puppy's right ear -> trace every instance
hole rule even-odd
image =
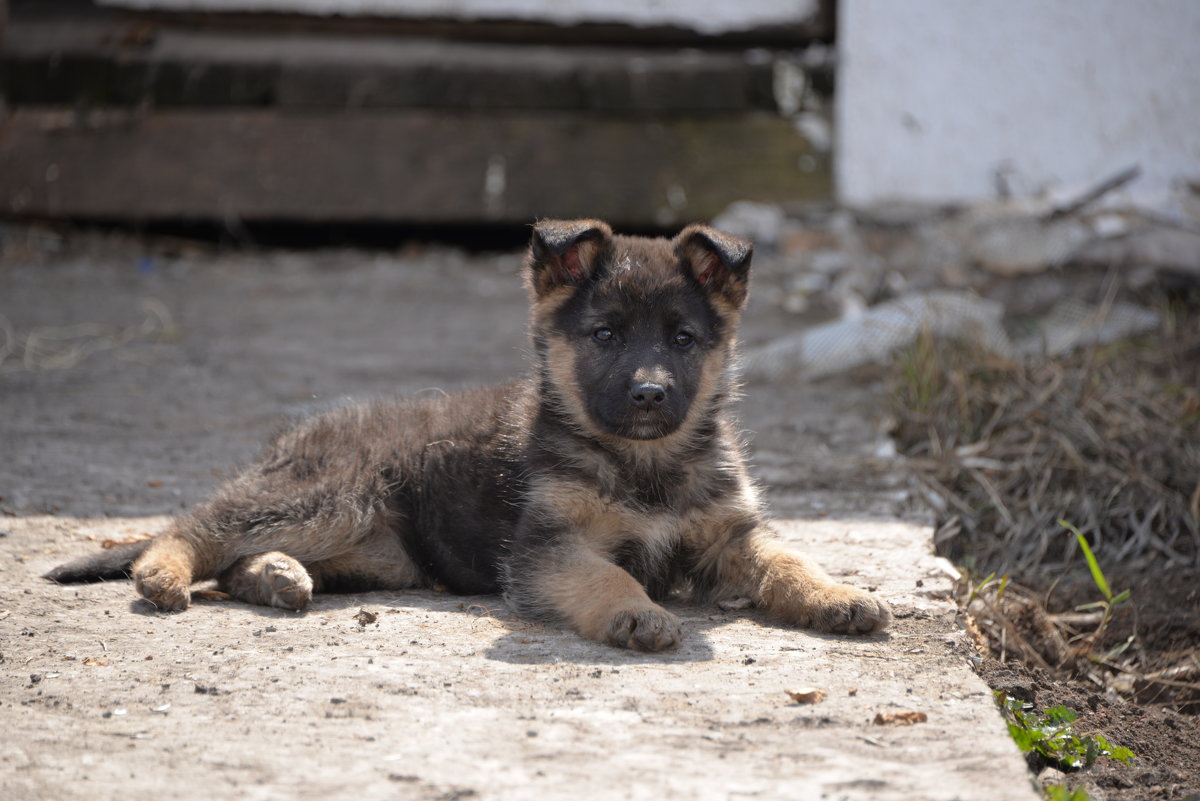
[[[543,220],[534,224],[528,261],[531,284],[538,298],[562,286],[580,286],[596,277],[601,260],[611,247],[612,229],[600,220]]]

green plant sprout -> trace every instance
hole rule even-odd
[[[1091,633],[1087,639],[1087,647],[1088,657],[1094,661],[1105,662],[1126,650],[1133,641],[1133,635],[1101,657],[1096,657],[1090,653],[1092,647],[1100,638],[1113,616],[1113,608],[1131,598],[1131,591],[1127,589],[1114,596],[1108,581],[1100,566],[1098,561],[1085,536],[1070,522],[1060,519],[1058,524],[1074,534],[1087,563],[1093,581],[1105,599],[1076,607],[1076,611],[1103,610],[1102,619],[1096,630]]]
[[[995,697],[1005,719],[1011,736],[1023,753],[1036,753],[1052,765],[1064,770],[1075,770],[1092,765],[1101,755],[1131,765],[1136,755],[1128,748],[1112,745],[1100,734],[1077,735],[1071,726],[1078,717],[1073,711],[1061,705],[1048,708],[1040,715],[1031,711],[1032,705],[1007,695],[1002,691],[996,691]]]
[[[964,606],[969,607],[972,601],[981,596],[983,592],[992,586],[993,584],[998,585],[996,591],[996,601],[999,602],[1002,598],[1009,581],[1009,576],[1006,575],[999,579],[995,579],[996,573],[992,572],[979,583],[970,585],[970,592],[968,597],[965,602]]]

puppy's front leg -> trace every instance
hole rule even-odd
[[[813,561],[786,548],[770,530],[760,525],[747,533],[731,538],[719,552],[715,566],[716,590],[742,592],[777,618],[801,627],[823,632],[842,633],[867,633],[885,628],[891,618],[889,606],[866,591],[836,582]]]
[[[637,580],[625,570],[581,543],[558,542],[539,552],[527,552],[511,560],[506,567],[507,598],[518,610],[530,616],[564,620],[585,637],[619,647],[650,651],[658,651],[678,646],[682,636],[679,618],[652,601]]]
[[[620,647],[657,651],[677,646],[682,638],[679,618],[652,601],[644,589],[627,571],[598,555],[579,549],[557,564],[547,565],[539,578],[547,599],[564,618],[586,637]]]

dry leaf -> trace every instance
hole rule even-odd
[[[786,690],[784,691],[792,700],[798,704],[814,704],[819,703],[825,699],[827,695],[826,692],[820,689],[811,687],[807,687],[796,691]]]
[[[363,608],[361,608],[355,616],[355,619],[358,623],[360,627],[365,627],[376,622],[378,618],[378,614],[374,612],[371,612]]]
[[[919,711],[906,711],[879,713],[874,718],[874,725],[913,725],[919,723],[927,722],[927,714]]]
[[[192,592],[193,598],[197,598],[208,601],[224,601],[231,600],[232,596],[225,592],[213,589],[200,589]]]
[[[149,535],[135,535],[122,539],[105,539],[101,541],[100,546],[103,549],[110,549],[125,545],[150,539]]]
[[[89,666],[107,666],[111,663],[107,660],[99,657],[87,657],[83,660],[82,664]]]

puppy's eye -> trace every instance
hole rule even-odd
[[[685,350],[691,347],[694,343],[694,337],[690,334],[686,332],[678,332],[673,339],[674,345],[681,350]]]
[[[608,342],[612,340],[614,335],[611,329],[602,327],[593,331],[592,335],[595,340],[602,342]]]

